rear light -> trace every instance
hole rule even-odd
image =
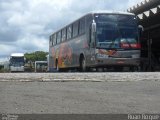
[[[141,44],[131,44],[125,43],[121,43],[121,48],[133,48],[140,49],[141,48]]]
[[[120,64],[124,64],[125,62],[123,61],[119,61],[116,63]]]
[[[127,43],[121,43],[121,48],[130,48],[130,45]]]
[[[141,48],[141,44],[130,44],[131,48],[135,48],[140,49]]]

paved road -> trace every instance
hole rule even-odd
[[[160,73],[93,73],[75,73],[64,73],[60,74],[56,73],[57,74],[0,74],[0,113],[13,113],[17,114],[24,113],[61,113],[84,113],[86,114],[93,113],[91,114],[98,113],[104,114],[109,113],[159,113],[160,109],[160,76],[159,78]],[[99,77],[101,81],[95,81]],[[92,76],[94,82],[93,83],[90,76]],[[54,81],[52,77],[55,77]],[[79,82],[75,80],[77,78]],[[136,76],[133,78],[131,77]]]
[[[96,73],[92,72],[94,73],[4,73],[6,74],[1,73],[0,76],[0,82],[16,82],[14,81],[23,82],[59,82],[63,82],[82,81],[86,82],[89,81],[89,82],[92,81],[99,82],[106,81],[104,82],[113,81],[152,81],[150,80],[156,81],[160,81],[160,73],[157,72],[153,73],[138,73],[134,72],[126,73],[120,73],[116,72],[110,73]]]

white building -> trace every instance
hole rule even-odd
[[[9,70],[9,61],[4,61],[6,62],[0,62],[0,67],[1,65],[4,70]]]

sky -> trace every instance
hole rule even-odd
[[[49,48],[49,36],[55,31],[66,25],[87,13],[91,11],[100,10],[105,10],[124,11],[140,2],[140,0],[0,0],[0,60],[5,59],[3,58],[8,58],[11,53],[16,52],[20,53],[20,52],[24,53],[28,52],[28,53],[36,51],[45,51],[47,52]]]

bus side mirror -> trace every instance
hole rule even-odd
[[[95,47],[95,43],[96,35],[96,24],[94,20],[93,21],[91,27],[91,34],[90,47]]]
[[[95,33],[96,31],[96,24],[94,20],[93,19],[92,26],[92,33]]]
[[[26,62],[26,58],[24,56],[24,62]]]
[[[138,27],[139,35],[142,36],[144,29],[145,28],[141,25],[138,25]]]

